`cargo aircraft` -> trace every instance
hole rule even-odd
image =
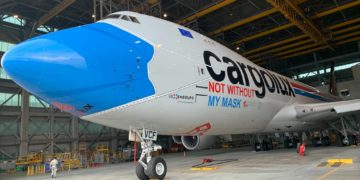
[[[129,130],[129,141],[141,141],[142,152],[136,170],[137,176],[141,179],[155,178],[163,179],[167,171],[166,163],[162,157],[151,157],[151,152],[162,148],[155,144],[158,135],[171,135],[176,143],[182,143],[186,149],[193,150],[209,147],[213,144],[215,135],[296,131],[327,127],[329,122],[337,120],[340,114],[360,110],[360,100],[340,101],[336,96],[325,94],[314,88],[258,66],[235,52],[207,37],[183,26],[161,19],[133,12],[124,11],[114,13],[95,23],[63,30],[33,38],[19,44],[4,54],[1,64],[6,73],[18,84],[29,92],[61,110],[68,112],[85,120],[115,128]]]

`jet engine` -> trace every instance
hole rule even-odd
[[[208,148],[215,144],[215,136],[206,136],[202,135],[204,136],[181,136],[181,141],[184,147],[189,150],[199,150]]]
[[[182,144],[181,137],[182,136],[172,136],[173,141],[177,144]]]

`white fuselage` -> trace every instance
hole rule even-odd
[[[295,104],[315,103],[323,101],[295,93],[293,83],[305,88],[310,93],[319,95],[317,90],[306,85],[260,67],[235,52],[212,40],[200,34],[179,25],[160,19],[131,12],[119,12],[137,17],[141,24],[139,24],[119,19],[106,19],[99,22],[108,23],[137,36],[154,46],[154,54],[148,66],[148,72],[149,78],[155,89],[155,94],[111,109],[81,117],[83,119],[112,127],[126,130],[130,127],[140,128],[144,127],[153,129],[164,135],[193,135],[200,134],[213,135],[250,133],[279,131],[296,131],[311,127],[295,119],[295,110],[291,107]],[[179,28],[191,33],[192,38],[179,32]],[[207,60],[211,64],[206,64],[205,52],[211,53]],[[210,71],[214,72],[221,80],[215,80]],[[322,95],[320,96],[328,100],[334,98]],[[230,81],[229,76],[237,79],[238,83],[234,79]],[[257,72],[264,72],[261,77]],[[242,76],[242,84],[238,79]],[[246,83],[245,76],[247,76],[248,84]],[[235,65],[228,61],[228,57]],[[198,130],[205,127],[205,131]],[[222,71],[225,76],[221,77]],[[241,69],[241,65],[246,68]]]

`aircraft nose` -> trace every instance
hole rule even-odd
[[[154,88],[149,79],[147,65],[152,58],[154,51],[152,45],[138,37],[125,31],[106,23],[95,23],[88,25],[69,29],[37,37],[26,41],[14,47],[4,54],[2,61],[2,66],[7,74],[18,84],[33,94],[61,109],[79,116],[87,115],[116,107],[154,94]]]
[[[2,66],[8,75],[16,82],[25,88],[36,94],[42,91],[46,91],[51,90],[45,88],[54,88],[54,85],[50,86],[41,86],[46,83],[51,84],[52,77],[63,76],[68,72],[72,70],[80,70],[86,68],[86,63],[85,58],[80,55],[75,51],[63,44],[47,38],[36,38],[38,39],[33,39],[20,44],[6,53],[5,54],[2,61]],[[63,78],[60,83],[64,82],[65,78]]]

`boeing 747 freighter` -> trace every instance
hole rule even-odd
[[[2,66],[8,75],[19,85],[34,95],[61,109],[85,120],[120,129],[129,130],[129,140],[141,140],[142,153],[135,173],[141,179],[154,178],[163,179],[167,171],[166,162],[161,157],[151,157],[151,152],[162,148],[154,143],[158,134],[173,136],[174,141],[191,150],[205,148],[211,146],[215,135],[293,131],[299,131],[327,127],[327,123],[336,120],[339,114],[360,110],[360,100],[341,101],[334,96],[321,93],[316,89],[260,67],[233,51],[209,38],[183,26],[157,18],[132,12],[118,12],[109,15],[104,19],[95,23],[63,30],[33,38],[19,44],[7,52],[2,59]]]

